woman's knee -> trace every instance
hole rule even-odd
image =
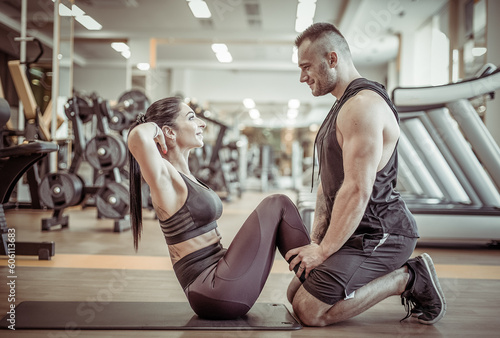
[[[294,205],[290,198],[286,195],[282,194],[273,194],[269,196],[268,196],[262,201],[261,205],[274,209],[285,208],[290,205]]]
[[[264,202],[265,201],[280,203],[286,203],[291,202],[290,198],[286,195],[277,193],[278,194],[273,194],[268,196],[264,198]]]

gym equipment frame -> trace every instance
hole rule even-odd
[[[395,88],[392,94],[392,99],[400,114],[402,131],[399,145],[400,159],[400,182],[409,208],[415,216],[421,236],[426,238],[469,239],[484,239],[496,242],[500,237],[500,149],[483,123],[470,100],[484,96],[493,98],[494,91],[500,88],[500,71],[495,66],[487,65],[476,78],[440,86],[412,88]]]

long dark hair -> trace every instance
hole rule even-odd
[[[129,171],[130,193],[130,213],[134,242],[134,247],[137,252],[138,246],[142,232],[142,183],[140,167],[138,163],[131,153],[129,151]],[[160,99],[149,106],[144,117],[139,119],[134,123],[132,125],[129,132],[135,127],[141,123],[150,122],[156,123],[160,128],[166,125],[175,129],[176,127],[175,122],[180,110],[181,98],[177,97],[167,97],[169,98]]]

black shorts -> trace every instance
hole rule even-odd
[[[304,289],[319,300],[327,304],[332,305],[341,300],[355,297],[353,292],[373,280],[389,273],[403,266],[413,252],[416,245],[417,239],[403,236],[386,234],[382,235],[365,235],[352,236],[341,249],[327,259],[319,266],[310,272],[308,278],[303,282]]]

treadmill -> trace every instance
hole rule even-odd
[[[500,89],[500,70],[488,63],[478,73],[476,77],[459,82],[440,86],[418,87],[398,87],[393,90],[392,99],[398,110],[401,121],[401,136],[398,146],[399,158],[398,189],[403,196],[409,208],[414,215],[422,238],[443,239],[489,240],[497,244],[500,239],[500,149],[476,111],[472,102],[478,100],[493,99],[495,90]]]

